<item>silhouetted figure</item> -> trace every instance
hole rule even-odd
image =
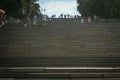
[[[70,18],[70,16],[71,15],[67,14],[67,18]]]
[[[64,18],[66,18],[66,14],[65,13]]]
[[[3,20],[6,25],[7,22],[6,15],[4,13],[3,18]]]
[[[0,28],[2,25],[2,21],[3,19],[2,14],[0,14]]]
[[[5,14],[0,14],[0,27],[1,27],[6,24],[6,18]]]
[[[59,18],[63,18],[63,14],[60,14]]]
[[[74,18],[77,18],[77,15],[74,15]]]
[[[53,16],[52,14],[52,18],[56,18],[56,17],[55,13]]]

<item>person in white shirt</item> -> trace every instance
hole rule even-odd
[[[37,15],[34,15],[33,18],[33,26],[36,26],[37,24]]]
[[[84,23],[85,22],[83,17],[82,19],[81,17],[81,23]]]
[[[91,19],[92,18],[88,17],[88,23],[91,23]]]

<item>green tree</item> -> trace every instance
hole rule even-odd
[[[0,8],[4,10],[5,10],[7,15],[10,16],[16,17],[22,15],[23,13],[29,15],[30,15],[33,10],[36,12],[38,11],[40,6],[38,5],[40,4],[34,3],[39,0],[0,0]],[[35,6],[33,5],[37,5],[37,7]]]
[[[119,13],[120,15],[120,0],[77,0],[77,3],[81,5],[78,5],[77,10],[78,8],[78,10],[82,15],[83,16],[91,16],[95,15],[105,18],[120,18]]]

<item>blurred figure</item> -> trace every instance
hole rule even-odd
[[[27,26],[31,27],[31,22],[30,17],[27,17],[24,24],[24,27],[28,27]]]
[[[43,15],[43,26],[46,26],[47,25],[47,21],[49,21],[49,19],[48,15]]]
[[[93,17],[95,21],[97,20],[97,16],[95,14]]]
[[[98,22],[99,21],[99,17],[95,15],[93,17],[95,22]]]
[[[81,23],[84,23],[85,22],[83,17],[82,19],[81,17]]]
[[[43,15],[43,21],[48,21],[49,17],[48,19],[48,15]]]
[[[27,27],[27,22],[25,22],[24,25],[24,27]]]
[[[66,14],[65,13],[64,18],[66,18]]]
[[[37,24],[37,17],[36,13],[33,17],[33,26],[36,26]]]
[[[70,16],[71,15],[67,14],[67,18],[70,18]]]
[[[6,24],[7,20],[6,22],[6,18],[5,14],[0,14],[0,27],[1,27]]]
[[[63,18],[63,14],[60,14],[59,18]]]
[[[92,18],[88,17],[88,23],[91,23],[91,19]]]
[[[5,13],[3,16],[3,20],[5,23],[6,24],[7,23],[7,19]]]
[[[20,19],[17,19],[16,22],[16,24],[19,24],[20,23]]]
[[[77,15],[74,15],[74,18],[77,18]]]
[[[6,13],[4,10],[0,9],[0,27],[1,27],[6,24],[6,17],[5,13]]]
[[[0,28],[2,25],[2,21],[3,19],[2,14],[0,14]]]
[[[52,14],[52,18],[56,18],[56,17],[55,13],[53,16]]]

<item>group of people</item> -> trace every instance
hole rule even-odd
[[[91,17],[84,18],[84,17],[79,18],[81,19],[81,23],[91,23],[92,21],[96,22],[99,21],[99,17],[95,15],[91,18]]]
[[[24,27],[30,26],[28,27],[35,26],[37,25],[38,17],[36,13],[35,15],[34,15],[31,17],[28,16],[28,18],[27,16],[24,24]]]
[[[59,18],[79,18],[81,23],[91,23],[94,19],[94,21],[98,21],[99,17],[98,19],[98,16],[94,15],[93,17],[86,17],[88,18],[77,16],[79,15],[74,15],[74,17],[68,14],[69,15],[60,14]],[[26,28],[29,24],[29,26],[33,26],[31,25],[36,26],[38,22],[38,18],[39,18],[37,14],[35,14],[31,17],[26,17],[26,19],[24,25]],[[56,15],[52,15],[51,17],[48,17],[48,15],[44,15],[42,14],[41,18],[43,22],[45,23],[53,18],[56,18]],[[5,14],[0,14],[0,27],[7,23],[6,16]],[[17,18],[16,23],[19,23],[21,21],[18,19]],[[45,25],[46,24],[44,24],[44,25]]]
[[[80,17],[77,15],[76,14],[74,18],[76,18],[80,19],[80,22],[83,23],[91,23],[93,21],[97,21],[98,19],[98,17],[97,16],[89,17],[85,18],[87,17]],[[27,20],[24,25],[26,28],[28,24],[30,26],[33,26],[31,25],[36,26],[38,22],[38,18],[39,18],[36,14],[33,16],[31,17],[33,18],[27,17]],[[51,20],[53,18],[57,17],[55,16],[57,15],[53,15],[52,18],[51,17],[47,17],[49,16],[45,14],[44,15],[42,14],[41,18],[43,22],[44,27],[45,26],[47,22]],[[70,16],[64,16],[63,14],[59,15],[62,16],[59,18],[65,18]]]
[[[85,22],[90,23],[91,23],[92,20],[91,17],[87,17],[89,18],[84,19],[86,18],[81,18],[81,23],[87,23]]]
[[[61,18],[79,18],[81,16],[77,15],[73,15],[75,16],[68,14],[62,14],[58,17]]]
[[[76,15],[74,15],[74,17],[69,16],[71,15],[64,15],[62,14],[58,17],[61,18],[73,18],[80,19],[80,23],[88,23],[95,22],[99,21],[99,17],[95,15],[91,17],[83,17]],[[45,24],[45,22],[50,21],[52,18],[56,18],[56,15],[52,15],[52,17],[48,17],[48,15],[43,15],[42,19],[44,22],[44,26]]]
[[[73,15],[75,16],[68,14],[61,14],[57,17],[60,18],[79,18],[81,16],[77,15]],[[50,17],[51,18],[57,18],[55,14]]]

